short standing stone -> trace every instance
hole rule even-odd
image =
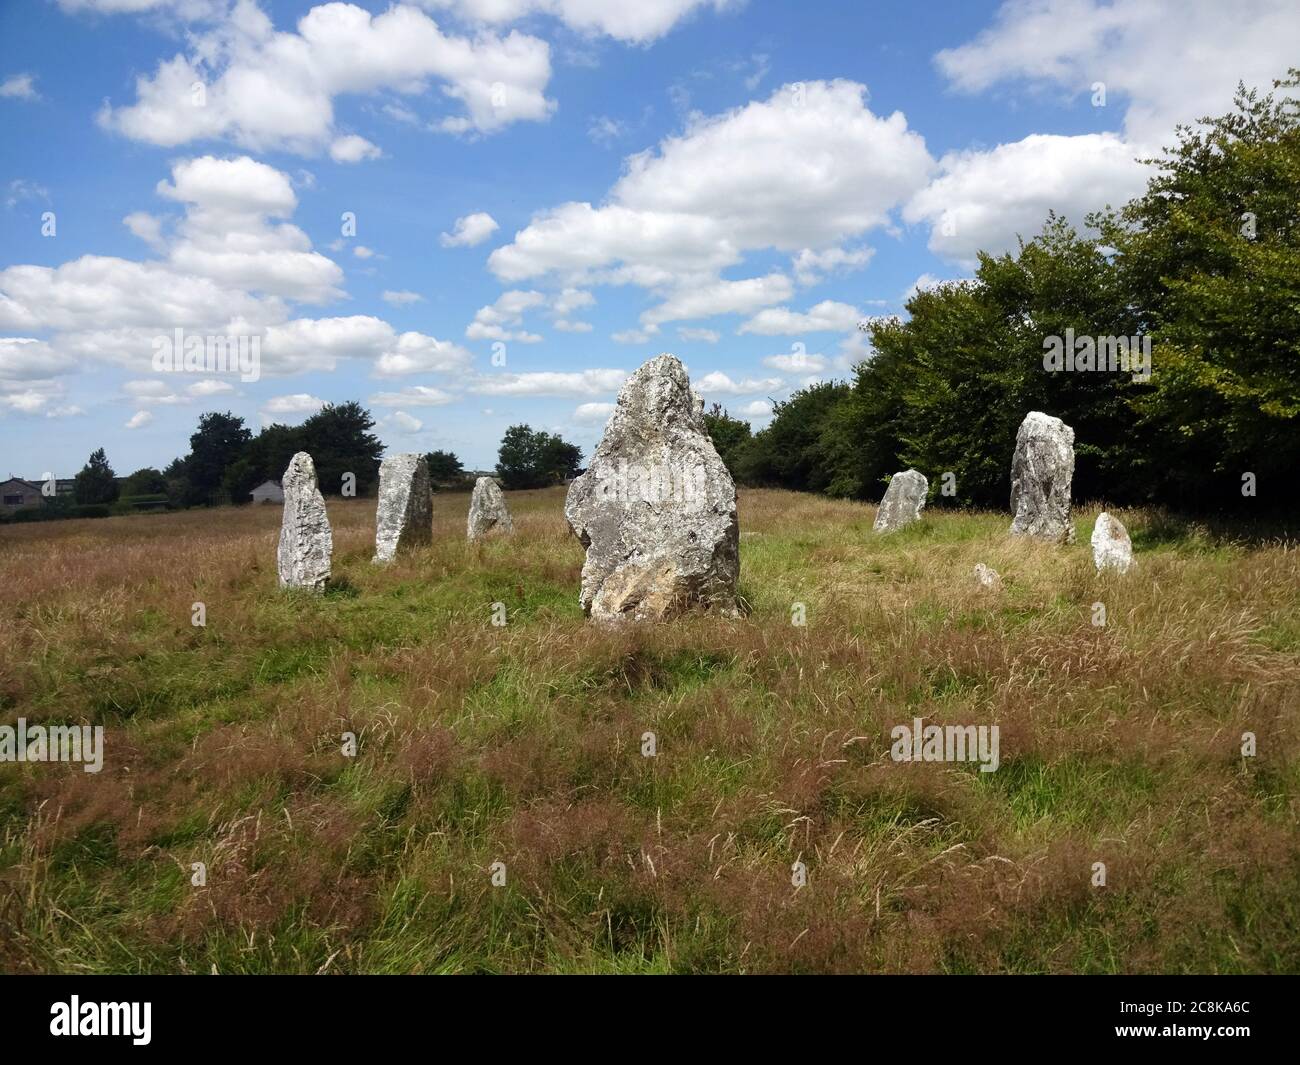
[[[909,469],[892,477],[882,498],[874,524],[874,530],[878,532],[892,532],[918,520],[925,505],[928,489],[928,482],[925,476],[915,469]]]
[[[467,526],[468,540],[477,540],[493,532],[509,533],[513,532],[513,524],[502,489],[495,479],[490,477],[478,477],[471,498]]]
[[[279,583],[282,588],[304,588],[316,591],[323,590],[330,577],[332,546],[332,536],[323,498],[318,488],[313,459],[305,451],[294,455],[282,479],[284,502],[282,526],[277,555]]]
[[[1028,535],[1060,543],[1074,543],[1074,529],[1070,519],[1071,485],[1074,467],[1074,430],[1057,418],[1035,411],[1028,414],[1019,428],[1011,473],[1011,506],[1014,516],[1010,532],[1017,535]]]
[[[995,588],[1000,587],[1001,582],[1000,577],[996,571],[981,562],[976,564],[974,568],[974,575],[979,584],[983,587],[988,588]]]
[[[565,504],[566,521],[586,549],[579,602],[594,621],[665,620],[694,607],[731,615],[737,613],[736,585],[739,571],[739,530],[734,483],[712,442],[703,422],[703,399],[693,391],[683,365],[674,355],[662,354],[646,362],[623,385],[589,469],[572,483]]]
[[[380,465],[376,533],[375,562],[388,562],[402,549],[430,543],[432,538],[432,491],[426,458],[420,454],[404,453],[386,457]]]
[[[1095,566],[1098,572],[1108,569],[1113,569],[1120,573],[1125,573],[1136,564],[1133,558],[1131,540],[1123,524],[1104,510],[1097,519],[1091,539]]]

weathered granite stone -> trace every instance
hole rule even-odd
[[[580,604],[595,621],[664,620],[696,607],[734,616],[738,612],[736,585],[739,569],[739,534],[734,483],[702,423],[703,399],[693,391],[682,363],[674,355],[662,354],[646,362],[625,382],[589,469],[572,483],[566,500],[565,517],[587,552],[582,574]]]
[[[1074,464],[1074,431],[1060,419],[1035,411],[1028,414],[1019,428],[1011,473],[1011,506],[1014,516],[1010,532],[1017,535],[1028,535],[1060,543],[1073,543],[1075,533],[1070,519],[1071,487]]]
[[[432,539],[432,491],[427,462],[424,456],[412,452],[387,456],[380,465],[378,501],[376,520],[376,544],[374,562],[390,562],[400,549],[429,544]]]
[[[1120,573],[1125,573],[1136,564],[1133,556],[1131,540],[1123,524],[1104,510],[1096,521],[1091,539],[1095,566],[1099,573],[1106,569],[1113,569]]]
[[[925,476],[913,468],[893,475],[890,481],[879,506],[874,525],[875,532],[891,532],[902,528],[918,520],[925,505],[928,489],[928,482]]]
[[[279,583],[282,588],[304,588],[321,592],[330,578],[332,536],[323,498],[318,488],[313,459],[305,452],[298,452],[293,456],[283,477],[284,509],[277,555]]]
[[[493,532],[509,533],[513,532],[513,524],[502,489],[495,479],[490,477],[478,477],[471,498],[467,526],[468,540],[477,540]]]
[[[996,588],[1001,586],[1001,580],[999,574],[994,570],[981,562],[976,564],[974,568],[974,576],[980,585],[987,588]]]

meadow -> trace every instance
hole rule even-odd
[[[374,500],[329,500],[335,540],[334,586],[321,597],[277,591],[275,563],[280,507],[251,507],[0,527],[0,722],[91,722],[106,727],[105,767],[0,763],[0,971],[69,973],[1300,972],[1300,551],[1294,538],[1246,537],[1154,511],[1122,510],[1140,565],[1130,576],[1096,576],[1087,542],[1098,507],[1076,509],[1077,545],[1061,548],[1007,538],[1007,513],[942,511],[889,538],[872,534],[873,506],[771,490],[740,492],[742,619],[692,616],[661,626],[602,629],[584,620],[577,599],[582,550],[564,525],[562,489],[510,494],[517,535],[467,544],[464,493],[436,496],[433,546],[373,567]],[[1000,767],[892,761],[889,730],[920,716],[928,723],[1000,726]],[[977,561],[1001,573],[1001,589],[982,589],[971,575]],[[206,886],[191,885],[194,862],[207,866]],[[343,734],[357,736],[356,757],[342,754]],[[194,603],[205,604],[206,626],[191,625]],[[1256,736],[1256,755],[1242,756],[1244,732]]]

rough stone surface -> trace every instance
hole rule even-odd
[[[404,453],[387,456],[380,465],[376,531],[375,562],[388,562],[402,549],[430,543],[432,538],[432,491],[426,458],[420,454]]]
[[[892,477],[882,498],[874,524],[874,530],[878,532],[891,532],[902,528],[918,520],[925,505],[928,488],[928,482],[925,476],[915,469],[908,469]]]
[[[1099,573],[1107,569],[1112,569],[1120,573],[1125,573],[1136,564],[1133,555],[1130,537],[1122,523],[1107,512],[1102,511],[1095,524],[1091,540],[1095,565]]]
[[[471,498],[467,526],[468,539],[477,540],[493,532],[509,533],[513,532],[513,524],[502,489],[495,479],[490,477],[478,477]]]
[[[646,362],[625,382],[589,469],[572,483],[566,499],[565,517],[587,552],[582,574],[580,602],[590,617],[601,622],[664,620],[695,607],[730,615],[737,614],[736,584],[739,570],[739,534],[734,483],[702,423],[703,399],[692,390],[684,366],[674,355],[662,354]]]
[[[284,502],[282,526],[277,555],[279,583],[282,588],[305,588],[314,591],[322,591],[330,577],[332,536],[323,498],[318,488],[313,459],[305,451],[294,454],[282,479]]]
[[[1034,410],[1028,414],[1019,428],[1011,473],[1011,507],[1014,517],[1010,530],[1011,534],[1032,536],[1060,543],[1073,543],[1075,534],[1070,518],[1071,484],[1074,467],[1074,430],[1059,419]]]
[[[981,562],[976,564],[974,568],[974,576],[980,585],[987,588],[996,588],[1001,586],[1001,580],[999,574],[994,570]]]

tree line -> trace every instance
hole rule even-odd
[[[974,279],[916,292],[906,303],[907,319],[883,318],[866,323],[874,355],[856,366],[851,381],[814,384],[775,404],[771,424],[757,433],[716,405],[705,417],[720,454],[739,482],[877,500],[890,474],[911,466],[929,475],[935,492],[939,473],[953,472],[962,504],[1005,506],[1016,431],[1026,412],[1037,409],[1061,418],[1076,432],[1075,498],[1199,509],[1241,501],[1244,484],[1275,485],[1274,501],[1295,506],[1288,481],[1300,467],[1300,117],[1294,100],[1241,89],[1229,114],[1177,130],[1176,144],[1157,158],[1146,191],[1127,204],[1088,215],[1086,234],[1050,214],[1040,234],[1004,255],[980,254]],[[1149,346],[1150,375],[1089,367],[1106,360],[1107,338],[1127,338],[1135,358]],[[1300,87],[1296,69],[1277,87]]]

